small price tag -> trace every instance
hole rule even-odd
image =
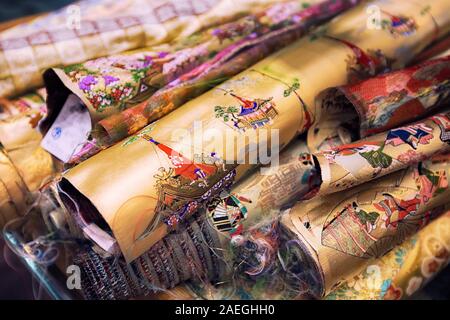
[[[41,145],[43,148],[62,161],[65,162],[69,161],[73,154],[77,152],[83,145],[85,143],[92,128],[91,120],[89,112],[87,108],[77,96],[70,94],[67,99],[59,114],[47,133],[42,140]]]

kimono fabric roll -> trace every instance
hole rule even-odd
[[[308,147],[314,153],[326,137],[342,135],[342,132],[351,133],[359,132],[361,138],[388,130],[403,124],[416,120],[441,108],[449,105],[450,95],[450,55],[440,58],[428,61],[408,68],[380,75],[358,83],[325,90],[317,99],[316,105],[319,109],[317,120],[308,131]],[[353,124],[359,123],[359,129]]]
[[[290,245],[281,246],[281,250],[293,253],[295,264],[287,262],[289,268],[293,268],[298,284],[302,285],[306,283],[312,295],[318,297],[327,294],[344,280],[349,279],[360,272],[374,258],[380,257],[425,225],[430,219],[443,211],[440,207],[446,204],[450,191],[448,180],[450,166],[448,162],[433,162],[429,161],[360,186],[298,204],[287,214],[282,217],[281,233],[286,234],[287,239],[291,239]],[[301,270],[294,266],[302,266]]]
[[[324,89],[345,84],[356,76],[371,75],[395,59],[395,66],[402,66],[432,40],[438,30],[446,30],[450,23],[444,12],[449,5],[447,1],[434,1],[426,15],[421,6],[410,2],[388,1],[375,2],[386,12],[400,12],[407,15],[415,22],[407,34],[393,26],[383,29],[367,29],[366,7],[361,5],[340,16],[325,27],[322,32],[301,40],[269,57],[228,81],[186,104],[127,140],[101,152],[65,173],[58,186],[63,201],[89,237],[111,252],[118,252],[119,247],[127,262],[134,260],[176,227],[179,222],[195,212],[203,209],[251,168],[270,161],[270,157],[249,163],[250,151],[260,150],[260,155],[269,150],[283,147],[296,136],[309,128],[314,121],[314,99]]]
[[[12,97],[43,85],[41,73],[49,67],[72,64],[107,55],[147,46],[160,44],[189,35],[205,27],[230,21],[243,14],[260,10],[275,1],[269,0],[249,0],[236,2],[230,0],[208,1],[193,0],[173,1],[169,0],[160,2],[131,0],[124,2],[102,1],[92,4],[85,2],[67,7],[57,13],[48,15],[26,24],[15,27],[0,34],[0,68],[1,72],[0,89],[0,97]]]
[[[319,194],[327,194],[337,192],[405,168],[416,163],[430,158],[437,154],[450,151],[450,133],[449,129],[450,119],[450,113],[440,113],[415,123],[390,130],[385,133],[378,134],[349,144],[342,145],[314,154],[317,160],[322,182],[318,191]]]
[[[330,300],[361,300],[365,299],[376,300],[396,300],[410,297],[424,286],[449,264],[450,253],[450,235],[448,231],[450,227],[450,211],[447,212],[427,225],[415,235],[408,239],[384,256],[371,262],[364,271],[349,280],[344,282],[325,297]]]
[[[135,52],[103,58],[64,68],[48,70],[44,76],[49,94],[49,116],[41,125],[44,132],[55,121],[70,92],[76,94],[87,108],[91,117],[93,129],[91,133],[92,140],[97,144],[96,152],[134,133],[193,98],[221,82],[245,69],[276,50],[291,43],[302,35],[311,27],[319,24],[354,5],[357,1],[322,1],[304,9],[297,0],[274,5],[260,13],[248,16],[227,24],[198,32],[185,40],[174,43],[166,48],[148,48]],[[80,154],[68,162],[78,162],[95,152],[91,147],[88,155]]]

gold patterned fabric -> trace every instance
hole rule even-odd
[[[357,274],[374,258],[379,258],[425,225],[433,217],[442,213],[450,191],[447,178],[449,173],[450,165],[447,161],[422,162],[418,167],[413,167],[347,190],[300,203],[281,219],[284,226],[304,247],[304,258],[315,272],[315,283],[308,283],[318,297],[327,294],[341,282]]]
[[[390,300],[407,299],[433,279],[439,271],[445,268],[449,264],[450,236],[448,230],[450,226],[450,213],[447,212],[426,226],[415,235],[408,239],[384,256],[371,262],[362,272],[351,279],[342,283],[328,295],[325,299],[334,300],[350,299],[363,300],[379,300],[383,299]]]

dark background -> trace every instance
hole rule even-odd
[[[0,22],[2,22],[18,18],[25,16],[41,13],[52,10],[58,9],[76,1],[70,0],[8,0],[2,0],[0,3]]]
[[[32,277],[21,262],[6,246],[2,238],[0,236],[0,299],[48,299],[46,293],[40,288],[38,283]],[[2,0],[0,6],[0,22],[6,21],[57,9],[74,2],[73,0],[9,0],[11,1]],[[421,291],[414,296],[414,299],[437,299],[441,300],[450,298],[450,265]]]

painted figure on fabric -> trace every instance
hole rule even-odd
[[[351,203],[353,204],[347,206],[347,210],[352,211],[354,215],[358,218],[361,223],[365,227],[367,232],[369,233],[376,228],[376,224],[379,218],[379,213],[372,211],[374,212],[368,212],[360,208],[356,202]]]
[[[374,204],[375,208],[385,213],[385,226],[390,227],[397,228],[399,223],[403,221],[407,217],[416,213],[421,201],[418,195],[411,199],[406,200],[404,199],[399,199],[388,193],[383,193],[384,200]]]
[[[419,169],[414,171],[414,175],[416,180],[416,184],[419,190],[419,193],[422,203],[428,202],[434,195],[438,194],[448,188],[448,182],[447,175],[445,170],[436,171],[436,172],[431,171],[419,164]]]
[[[410,145],[413,149],[417,149],[419,144],[429,144],[429,142],[433,137],[433,129],[421,123],[408,126],[390,130],[386,138],[386,145],[390,144],[393,146],[398,146],[404,143]]]
[[[250,202],[252,201],[223,191],[219,198],[211,203],[207,208],[209,220],[216,229],[222,232],[227,232],[232,237],[233,237],[242,233],[242,221],[246,219],[247,215],[247,209],[241,201],[246,202]]]
[[[450,113],[445,114],[447,115],[441,115],[441,114],[433,116],[432,119],[440,128],[441,132],[440,137],[441,141],[445,142],[450,145]]]
[[[208,184],[207,177],[213,174],[217,171],[217,167],[214,165],[199,163],[195,163],[185,157],[176,151],[166,145],[160,143],[156,141],[151,137],[146,135],[142,135],[144,139],[153,143],[162,151],[167,155],[171,162],[174,169],[175,177],[180,176],[192,181],[191,184],[198,180],[202,181],[206,187]]]
[[[258,98],[251,100],[241,97],[233,93],[229,94],[240,102],[239,107],[233,106],[226,107],[218,106],[215,107],[215,113],[217,118],[223,118],[224,122],[233,121],[233,128],[243,132],[249,129],[256,129],[271,123],[274,118],[279,114],[276,110],[274,102],[272,101],[272,97],[265,99],[260,99]]]
[[[399,15],[393,15],[385,11],[381,11],[390,18],[389,20],[382,21],[382,25],[388,29],[391,34],[395,37],[402,36],[408,36],[414,34],[417,29],[417,25],[413,18]]]

